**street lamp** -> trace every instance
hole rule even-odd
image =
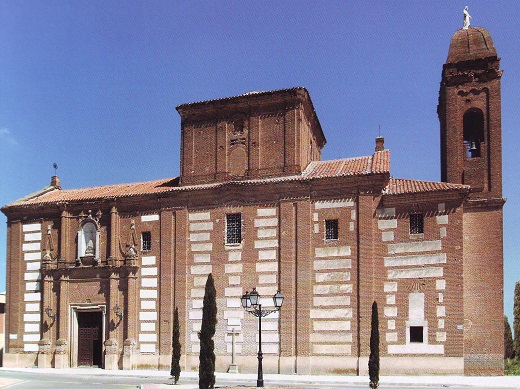
[[[273,297],[274,309],[268,310],[263,310],[260,301],[260,295],[254,287],[251,293],[247,292],[241,297],[241,303],[243,308],[252,315],[259,318],[259,337],[258,360],[258,368],[257,387],[264,387],[262,364],[263,354],[262,356],[261,323],[261,318],[266,316],[274,312],[279,311],[283,303],[284,295],[279,290]]]

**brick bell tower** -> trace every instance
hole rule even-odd
[[[470,185],[472,188],[473,198],[502,198],[501,107],[501,97],[500,84],[502,72],[499,68],[500,62],[489,32],[481,27],[470,27],[458,31],[452,36],[447,60],[443,67],[438,110],[441,128],[441,180],[446,182]]]
[[[441,179],[445,182],[469,185],[472,189],[464,204],[463,229],[463,284],[456,287],[463,287],[463,299],[464,321],[461,326],[463,333],[464,372],[468,375],[503,375],[503,216],[502,209],[505,201],[502,197],[501,97],[501,80],[502,72],[499,68],[500,61],[489,32],[484,28],[466,26],[454,34],[451,41],[447,60],[443,67],[439,98],[438,112],[441,134]]]

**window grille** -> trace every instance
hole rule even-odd
[[[422,214],[411,214],[410,217],[410,234],[423,234],[424,232],[424,215]]]
[[[242,239],[242,234],[241,230],[242,224],[241,217],[241,213],[236,213],[232,214],[226,214],[226,244],[240,244]]]
[[[142,251],[150,251],[151,249],[151,232],[142,232],[141,238],[142,244]]]
[[[337,240],[338,238],[338,222],[337,218],[332,220],[325,220],[325,239],[328,240]]]

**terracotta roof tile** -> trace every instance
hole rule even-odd
[[[257,96],[275,94],[283,92],[302,91],[306,91],[306,88],[299,86],[296,87],[286,88],[264,91],[253,91],[245,93],[238,95],[228,97],[213,99],[198,101],[187,103],[182,104],[177,107],[177,109],[182,109],[183,107],[187,107],[197,105],[205,105],[218,102],[222,102],[235,100],[247,96]]]
[[[389,173],[390,169],[390,154],[388,150],[377,152],[372,156],[366,156],[362,157],[327,161],[312,161],[302,174],[303,176],[316,178],[320,177],[343,176],[363,175],[374,174],[380,174]]]
[[[389,182],[386,188],[384,189],[383,194],[388,195],[394,195],[429,192],[440,191],[469,191],[469,186],[465,185],[440,182],[421,181],[417,180],[403,179],[390,178]]]
[[[172,189],[172,185],[167,185],[174,180],[170,179],[165,179],[146,182],[93,187],[76,189],[62,190],[56,189],[28,199],[21,199],[7,206],[38,204],[45,203],[55,203],[73,201],[83,201],[107,198],[112,198],[129,197],[139,195],[166,192]]]
[[[260,185],[270,183],[296,181],[304,181],[332,177],[364,175],[389,173],[389,151],[376,152],[373,156],[326,161],[314,161],[299,175],[286,176],[269,178],[231,181],[203,184],[199,185],[179,186],[179,177],[137,183],[123,184],[64,190],[48,187],[41,191],[13,202],[4,208],[33,205],[68,202],[92,201],[106,199],[158,194],[170,192],[199,190],[232,185],[244,186],[249,185]]]
[[[379,173],[389,173],[390,171],[390,151],[388,150],[385,150],[381,151],[375,152],[372,158],[372,165],[371,169],[374,174]]]

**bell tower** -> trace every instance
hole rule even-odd
[[[482,27],[469,27],[458,30],[452,37],[447,60],[443,67],[438,109],[441,131],[441,180],[445,182],[470,185],[472,189],[472,198],[502,198],[501,98],[500,85],[502,72],[499,68],[500,62],[489,32]]]
[[[501,95],[501,80],[502,72],[499,67],[500,61],[489,32],[482,27],[469,27],[469,15],[466,7],[464,27],[452,36],[447,60],[443,67],[438,109],[441,137],[441,179],[445,182],[469,185],[471,190],[463,205],[463,230],[462,239],[463,261],[463,284],[458,286],[463,288],[463,306],[464,322],[462,326],[464,370],[466,375],[503,375],[503,206],[505,201],[502,197]]]

